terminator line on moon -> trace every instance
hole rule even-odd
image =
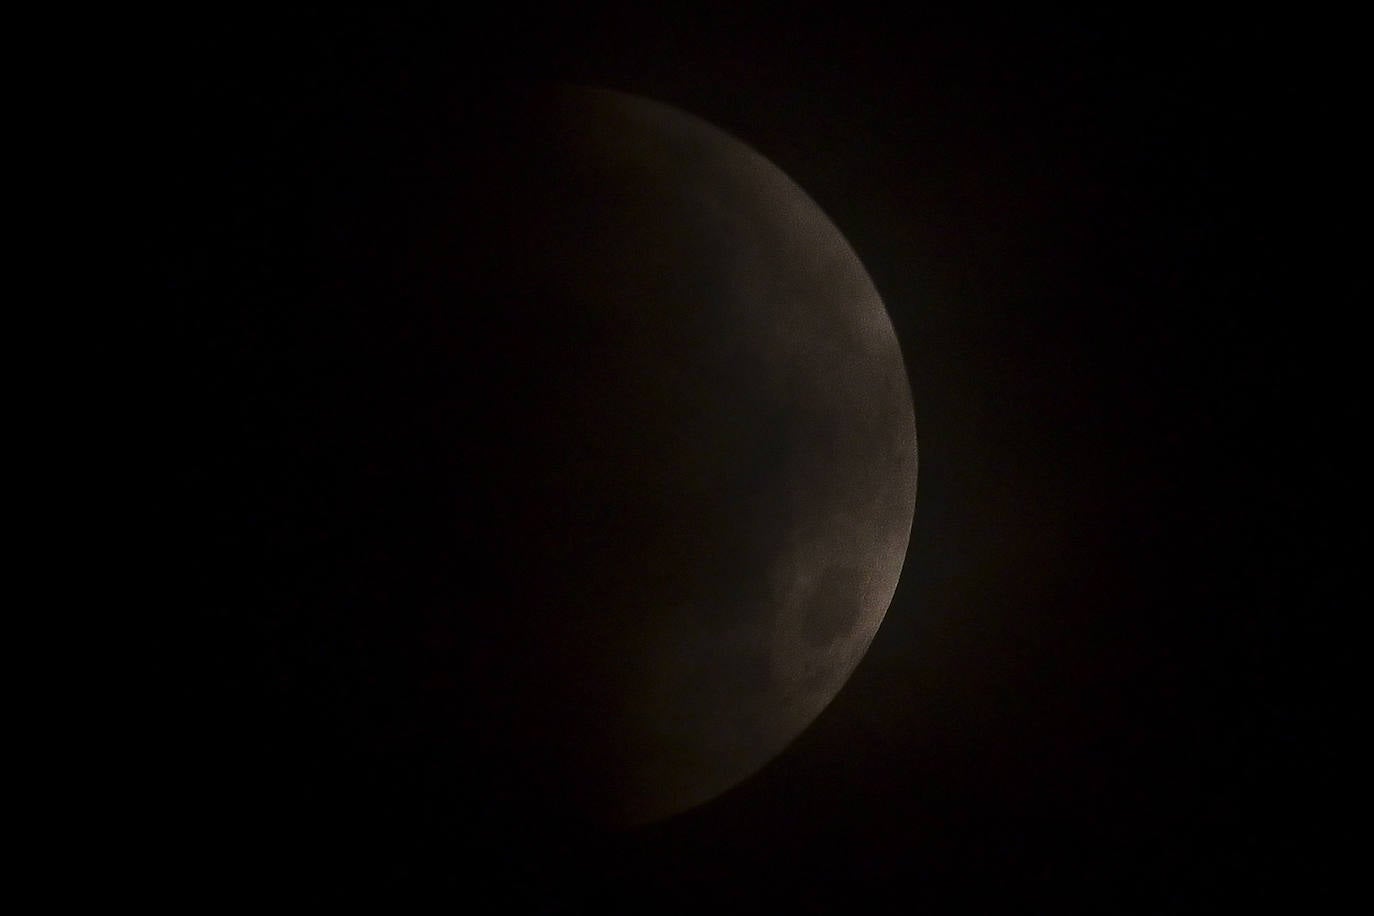
[[[626,825],[655,821],[708,801],[762,768],[817,717],[860,662],[893,597],[908,545],[916,497],[917,451],[912,395],[894,328],[858,257],[815,203],[772,163],[710,124],[666,105],[610,90],[566,88],[474,96],[437,113],[428,102],[369,121],[396,125],[353,158],[346,134],[315,176],[319,232],[298,324],[255,358],[279,360],[272,409],[277,511],[298,540],[273,568],[295,577],[292,596],[270,631],[296,643],[272,652],[301,659],[281,682],[302,685],[310,710],[328,709],[349,735],[390,759],[417,759],[438,785],[455,785],[470,816],[555,818]]]

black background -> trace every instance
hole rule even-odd
[[[321,11],[186,18],[158,40],[157,86],[169,98],[157,157],[173,197],[165,274],[179,315],[170,328],[181,444],[174,481],[184,486],[186,601],[170,655],[182,669],[153,782],[170,809],[164,881],[195,897],[376,899],[507,910],[736,907],[821,912],[869,906],[935,911],[1058,903],[1095,912],[1211,912],[1286,895],[1322,895],[1339,868],[1332,854],[1334,717],[1321,712],[1334,686],[1337,534],[1322,500],[1335,477],[1328,375],[1343,301],[1324,278],[1352,247],[1342,238],[1344,56],[1334,31],[1283,21],[955,19],[887,14],[560,12],[347,16]],[[626,835],[566,831],[528,811],[477,818],[434,772],[385,748],[356,751],[337,722],[279,702],[298,660],[270,658],[275,637],[245,606],[290,563],[277,520],[252,514],[272,502],[247,415],[273,396],[269,365],[298,326],[265,319],[293,289],[348,282],[348,266],[316,258],[307,237],[329,224],[339,195],[384,193],[389,154],[502,79],[560,78],[645,94],[698,114],[758,148],[811,194],[858,251],[891,312],[912,383],[921,448],[919,498],[906,568],[884,626],[849,684],[806,734],[758,775],[703,808]]]

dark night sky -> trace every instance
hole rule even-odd
[[[189,542],[220,552],[231,537],[204,520],[255,488],[213,444],[232,420],[213,336],[251,306],[235,298],[286,273],[297,242],[282,208],[329,207],[298,187],[300,168],[342,135],[357,144],[348,162],[367,163],[367,139],[340,112],[396,109],[413,119],[456,84],[480,93],[484,80],[554,77],[641,93],[698,114],[752,144],[804,187],[852,242],[888,306],[908,364],[921,446],[919,496],[906,568],[885,623],[852,680],[813,726],[765,770],[709,805],[630,835],[561,834],[532,818],[479,831],[403,763],[339,758],[338,742],[273,720],[252,663],[254,638],[234,622],[235,565],[190,557],[191,624],[181,643],[191,682],[168,781],[176,790],[171,871],[190,894],[405,897],[455,905],[494,889],[515,910],[744,906],[824,912],[894,903],[933,912],[1054,902],[1098,912],[1203,912],[1324,887],[1333,864],[1319,841],[1332,739],[1320,706],[1329,681],[1310,628],[1337,599],[1326,565],[1336,535],[1315,522],[1321,486],[1332,477],[1321,416],[1309,401],[1323,318],[1307,256],[1322,244],[1304,209],[1330,175],[1294,164],[1341,108],[1335,94],[1310,93],[1316,49],[1278,23],[897,19],[857,13],[798,21],[766,15],[569,14],[504,21],[464,16],[344,18],[319,13],[184,24],[165,75],[174,92],[167,159],[177,201],[169,277],[186,310],[174,347],[196,401],[188,405]],[[273,534],[235,529],[237,549]]]

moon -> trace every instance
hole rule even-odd
[[[488,807],[561,812],[605,824],[635,826],[702,805],[761,769],[817,718],[855,670],[884,618],[904,564],[916,500],[917,442],[911,390],[894,327],[858,255],[810,197],[763,155],[709,123],[668,105],[612,90],[564,87],[471,103],[437,129],[398,134],[383,201],[354,190],[345,168],[329,173],[329,199],[340,201],[323,229],[336,271],[310,329],[309,371],[293,363],[292,455],[308,454],[314,552],[332,559],[308,600],[302,656],[324,642],[347,647],[322,675],[331,703],[383,748],[407,748]]]
[[[615,689],[593,700],[577,737],[612,779],[599,788],[600,800],[618,821],[649,821],[698,805],[755,772],[793,740],[835,696],[865,653],[892,599],[906,554],[916,492],[917,448],[913,406],[901,351],[883,303],[854,251],[817,205],[780,170],[751,148],[702,120],[663,104],[611,90],[564,88],[548,114],[559,141],[546,146],[558,159],[544,166],[545,220],[525,261],[540,292],[528,300],[538,309],[557,300],[570,327],[566,346],[588,346],[557,399],[571,442],[536,481],[567,550],[592,573],[577,578],[592,600],[562,623],[582,631],[615,622],[596,634]]]

